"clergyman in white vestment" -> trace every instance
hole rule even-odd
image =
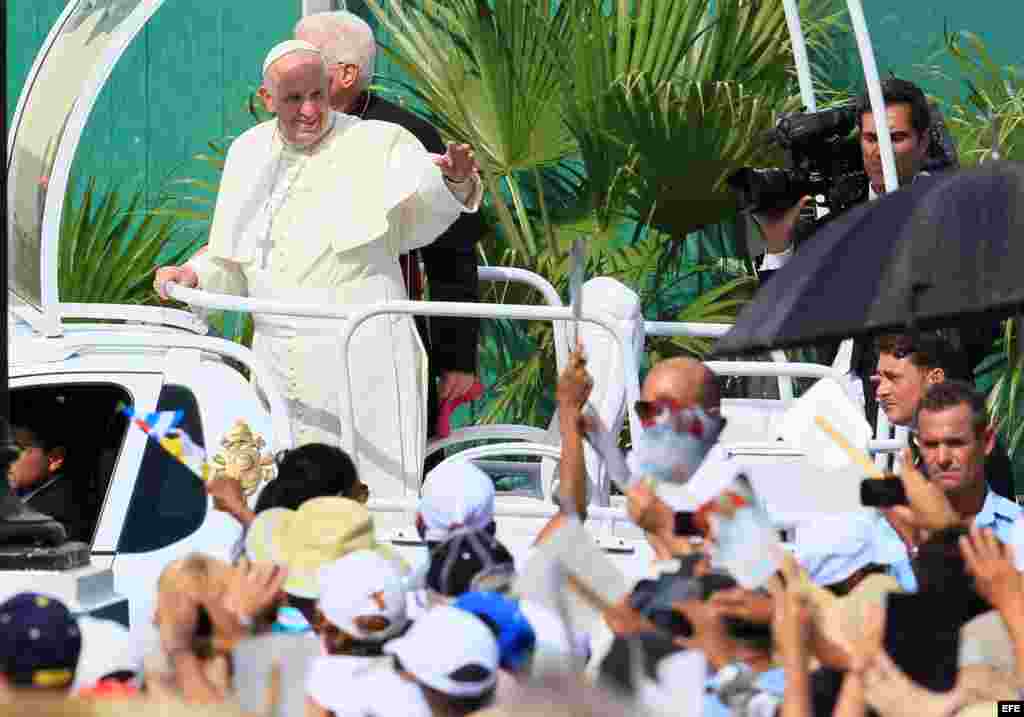
[[[162,268],[156,277],[159,290],[165,281],[177,281],[209,291],[291,302],[346,306],[407,299],[397,256],[430,243],[464,211],[477,211],[481,185],[468,146],[451,147],[439,166],[413,135],[400,126],[333,112],[326,107],[326,68],[318,51],[309,44],[290,40],[273,49],[265,67],[264,87],[278,116],[243,133],[228,150],[206,251],[183,267]],[[384,315],[365,321],[353,336],[348,356],[341,356],[342,321],[256,315],[253,350],[267,362],[278,388],[287,399],[295,445],[318,442],[342,446],[343,368],[347,360],[352,376],[357,463],[361,479],[377,498],[418,491],[426,437],[426,356],[410,315]]]

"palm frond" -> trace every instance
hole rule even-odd
[[[152,288],[152,276],[161,255],[165,253],[182,227],[175,218],[149,215],[141,209],[145,192],[140,189],[133,191],[125,201],[118,188],[99,194],[95,178],[90,178],[79,200],[71,189],[76,184],[70,181],[62,224],[59,249],[58,281],[61,301],[68,302],[124,304],[143,304],[158,303]],[[186,246],[171,252],[168,261],[175,263],[183,262],[192,249]]]
[[[623,201],[635,217],[672,236],[682,237],[704,226],[718,223],[735,212],[735,198],[724,182],[731,172],[768,156],[768,151],[758,139],[773,123],[777,103],[740,85],[728,83],[669,82],[653,89],[643,76],[627,78],[612,101],[614,109],[607,130],[610,139],[627,151],[626,170],[632,175],[628,190],[622,193]]]

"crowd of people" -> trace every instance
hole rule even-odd
[[[358,465],[339,446],[342,429],[336,392],[323,390],[317,378],[336,373],[338,321],[257,318],[256,345],[288,399],[297,447],[278,457],[275,475],[251,506],[239,482],[224,476],[206,485],[215,507],[239,522],[243,537],[229,549],[231,561],[195,553],[166,564],[155,590],[157,644],[144,643],[117,622],[73,614],[53,596],[23,592],[0,604],[0,710],[74,714],[93,708],[147,714],[148,710],[211,708],[230,714],[383,717],[406,715],[681,715],[938,717],[993,714],[996,701],[1024,699],[1024,520],[1013,498],[1012,471],[980,394],[968,382],[972,360],[963,346],[936,332],[882,336],[863,352],[869,393],[892,424],[910,428],[911,440],[894,476],[902,498],[890,505],[825,515],[797,524],[784,550],[765,552],[755,538],[729,548],[772,563],[763,580],[723,559],[726,528],[756,507],[729,492],[693,507],[645,479],[624,486],[628,514],[657,556],[648,574],[614,602],[544,552],[565,531],[586,525],[589,487],[583,444],[598,427],[585,409],[594,383],[579,345],[554,388],[561,444],[555,512],[525,555],[515,556],[500,540],[492,478],[469,462],[446,462],[426,473],[413,526],[426,547],[420,564],[409,564],[375,530],[367,486],[418,480],[424,441],[441,402],[468,395],[476,379],[474,356],[450,346],[475,342],[476,325],[442,322],[419,330],[411,320],[383,318],[368,323],[356,346]],[[343,305],[406,297],[418,263],[399,256],[426,247],[475,213],[482,189],[471,147],[441,144],[434,130],[369,92],[374,43],[368,27],[349,13],[312,15],[266,57],[261,95],[276,118],[240,136],[229,152],[207,250],[184,266],[159,269],[154,286],[164,294],[169,283],[265,298]],[[703,462],[685,478],[696,484],[704,471],[742,472],[707,427],[723,425],[721,381],[693,358],[672,358],[651,367],[635,408],[647,431],[699,439]],[[46,438],[46,426],[24,425],[9,429],[9,501],[60,517],[64,448]],[[915,93],[897,82],[887,98],[901,181],[920,173],[928,124]],[[474,227],[462,225],[427,263],[428,278],[464,300],[475,292]],[[757,218],[767,238],[763,275],[781,266],[792,252],[796,209]],[[865,108],[860,130],[872,194],[882,191],[873,117]],[[547,559],[551,574],[547,593],[523,590],[524,567]],[[584,623],[552,594],[586,602],[596,619]],[[677,474],[670,450],[656,473]],[[429,420],[410,407],[432,405]],[[432,347],[428,372],[422,343]]]
[[[601,621],[581,627],[535,596],[520,594],[517,575],[531,556],[516,561],[497,535],[493,479],[470,463],[447,462],[427,475],[414,524],[427,547],[423,565],[409,565],[376,536],[364,486],[345,452],[322,444],[302,445],[281,457],[277,474],[250,509],[237,481],[222,477],[208,486],[217,506],[244,525],[234,563],[195,553],[166,566],[158,583],[155,616],[159,645],[133,644],[130,632],[112,621],[73,616],[56,598],[24,593],[0,604],[0,682],[8,705],[46,696],[142,710],[154,702],[216,705],[237,714],[299,713],[385,717],[389,715],[540,714],[538,703],[565,714],[673,714],[806,715],[875,713],[884,717],[946,717],[1024,696],[1024,549],[1022,510],[991,491],[985,466],[995,440],[981,398],[968,384],[920,372],[921,392],[905,386],[882,405],[914,417],[916,454],[907,451],[900,476],[907,499],[904,505],[823,516],[797,526],[791,545],[766,583],[751,590],[721,566],[714,519],[696,537],[679,526],[696,522],[692,511],[678,511],[644,481],[627,490],[628,511],[660,559],[621,601],[600,607]],[[582,448],[589,425],[584,410],[592,385],[581,349],[575,351],[556,388],[563,447],[557,513],[536,537],[535,552],[572,521],[587,520],[587,485]],[[653,366],[642,387],[640,411],[648,418],[720,413],[719,381],[703,364],[679,357]],[[712,451],[698,470],[732,458]],[[23,451],[10,473],[19,476],[28,457]],[[879,344],[888,347],[909,337],[885,337]],[[913,351],[899,368],[915,370]]]

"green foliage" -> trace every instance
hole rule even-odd
[[[948,55],[953,58],[960,72],[963,95],[949,105],[948,125],[957,142],[962,163],[968,166],[978,163],[996,149],[1003,158],[1018,159],[1024,157],[1024,76],[1019,68],[1012,66],[998,66],[992,59],[982,39],[972,32],[945,33],[945,45]]]
[[[384,49],[409,80],[404,88],[447,137],[472,144],[481,163],[492,214],[498,225],[497,240],[480,246],[483,262],[529,269],[547,278],[564,297],[568,295],[569,251],[576,238],[587,239],[587,274],[616,277],[639,293],[648,319],[729,322],[752,292],[745,264],[729,246],[710,256],[692,250],[701,229],[711,230],[735,217],[735,201],[723,183],[733,169],[768,159],[757,139],[779,112],[797,108],[796,88],[782,3],[741,0],[666,0],[639,3],[626,0],[366,0],[387,32]],[[496,374],[484,419],[545,424],[552,407],[544,400],[555,380],[553,335],[549,325],[484,321],[482,362]],[[826,48],[837,16],[820,0],[801,3],[809,45],[817,51]],[[657,339],[651,344],[659,354],[705,354],[708,340]],[[500,285],[487,288],[486,300],[539,304],[541,298],[530,289]]]
[[[152,287],[152,276],[161,255],[182,227],[173,217],[158,217],[144,210],[145,193],[141,189],[130,192],[126,198],[117,187],[103,194],[97,191],[95,178],[90,178],[80,200],[76,201],[73,191],[76,182],[69,182],[62,222],[59,246],[58,281],[61,302],[80,302],[136,305],[158,303]],[[171,262],[183,261],[189,252],[187,247],[171,254]]]
[[[996,152],[1004,159],[1024,160],[1024,79],[1019,68],[1012,66],[1001,67],[994,63],[982,39],[972,32],[946,33],[946,49],[960,70],[963,90],[963,95],[949,105],[948,125],[957,142],[962,163],[968,166],[984,161]],[[992,419],[996,422],[1009,454],[1014,459],[1016,471],[1021,473],[1024,441],[1024,357],[1022,351],[1020,333],[1024,320],[1017,318],[1005,322],[1003,336],[994,354],[979,367],[979,384],[984,388],[991,386],[988,402]]]

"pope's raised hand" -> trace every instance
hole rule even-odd
[[[466,144],[447,143],[447,152],[443,155],[433,155],[434,162],[441,170],[444,176],[452,182],[461,183],[475,176],[479,169],[471,146]]]

